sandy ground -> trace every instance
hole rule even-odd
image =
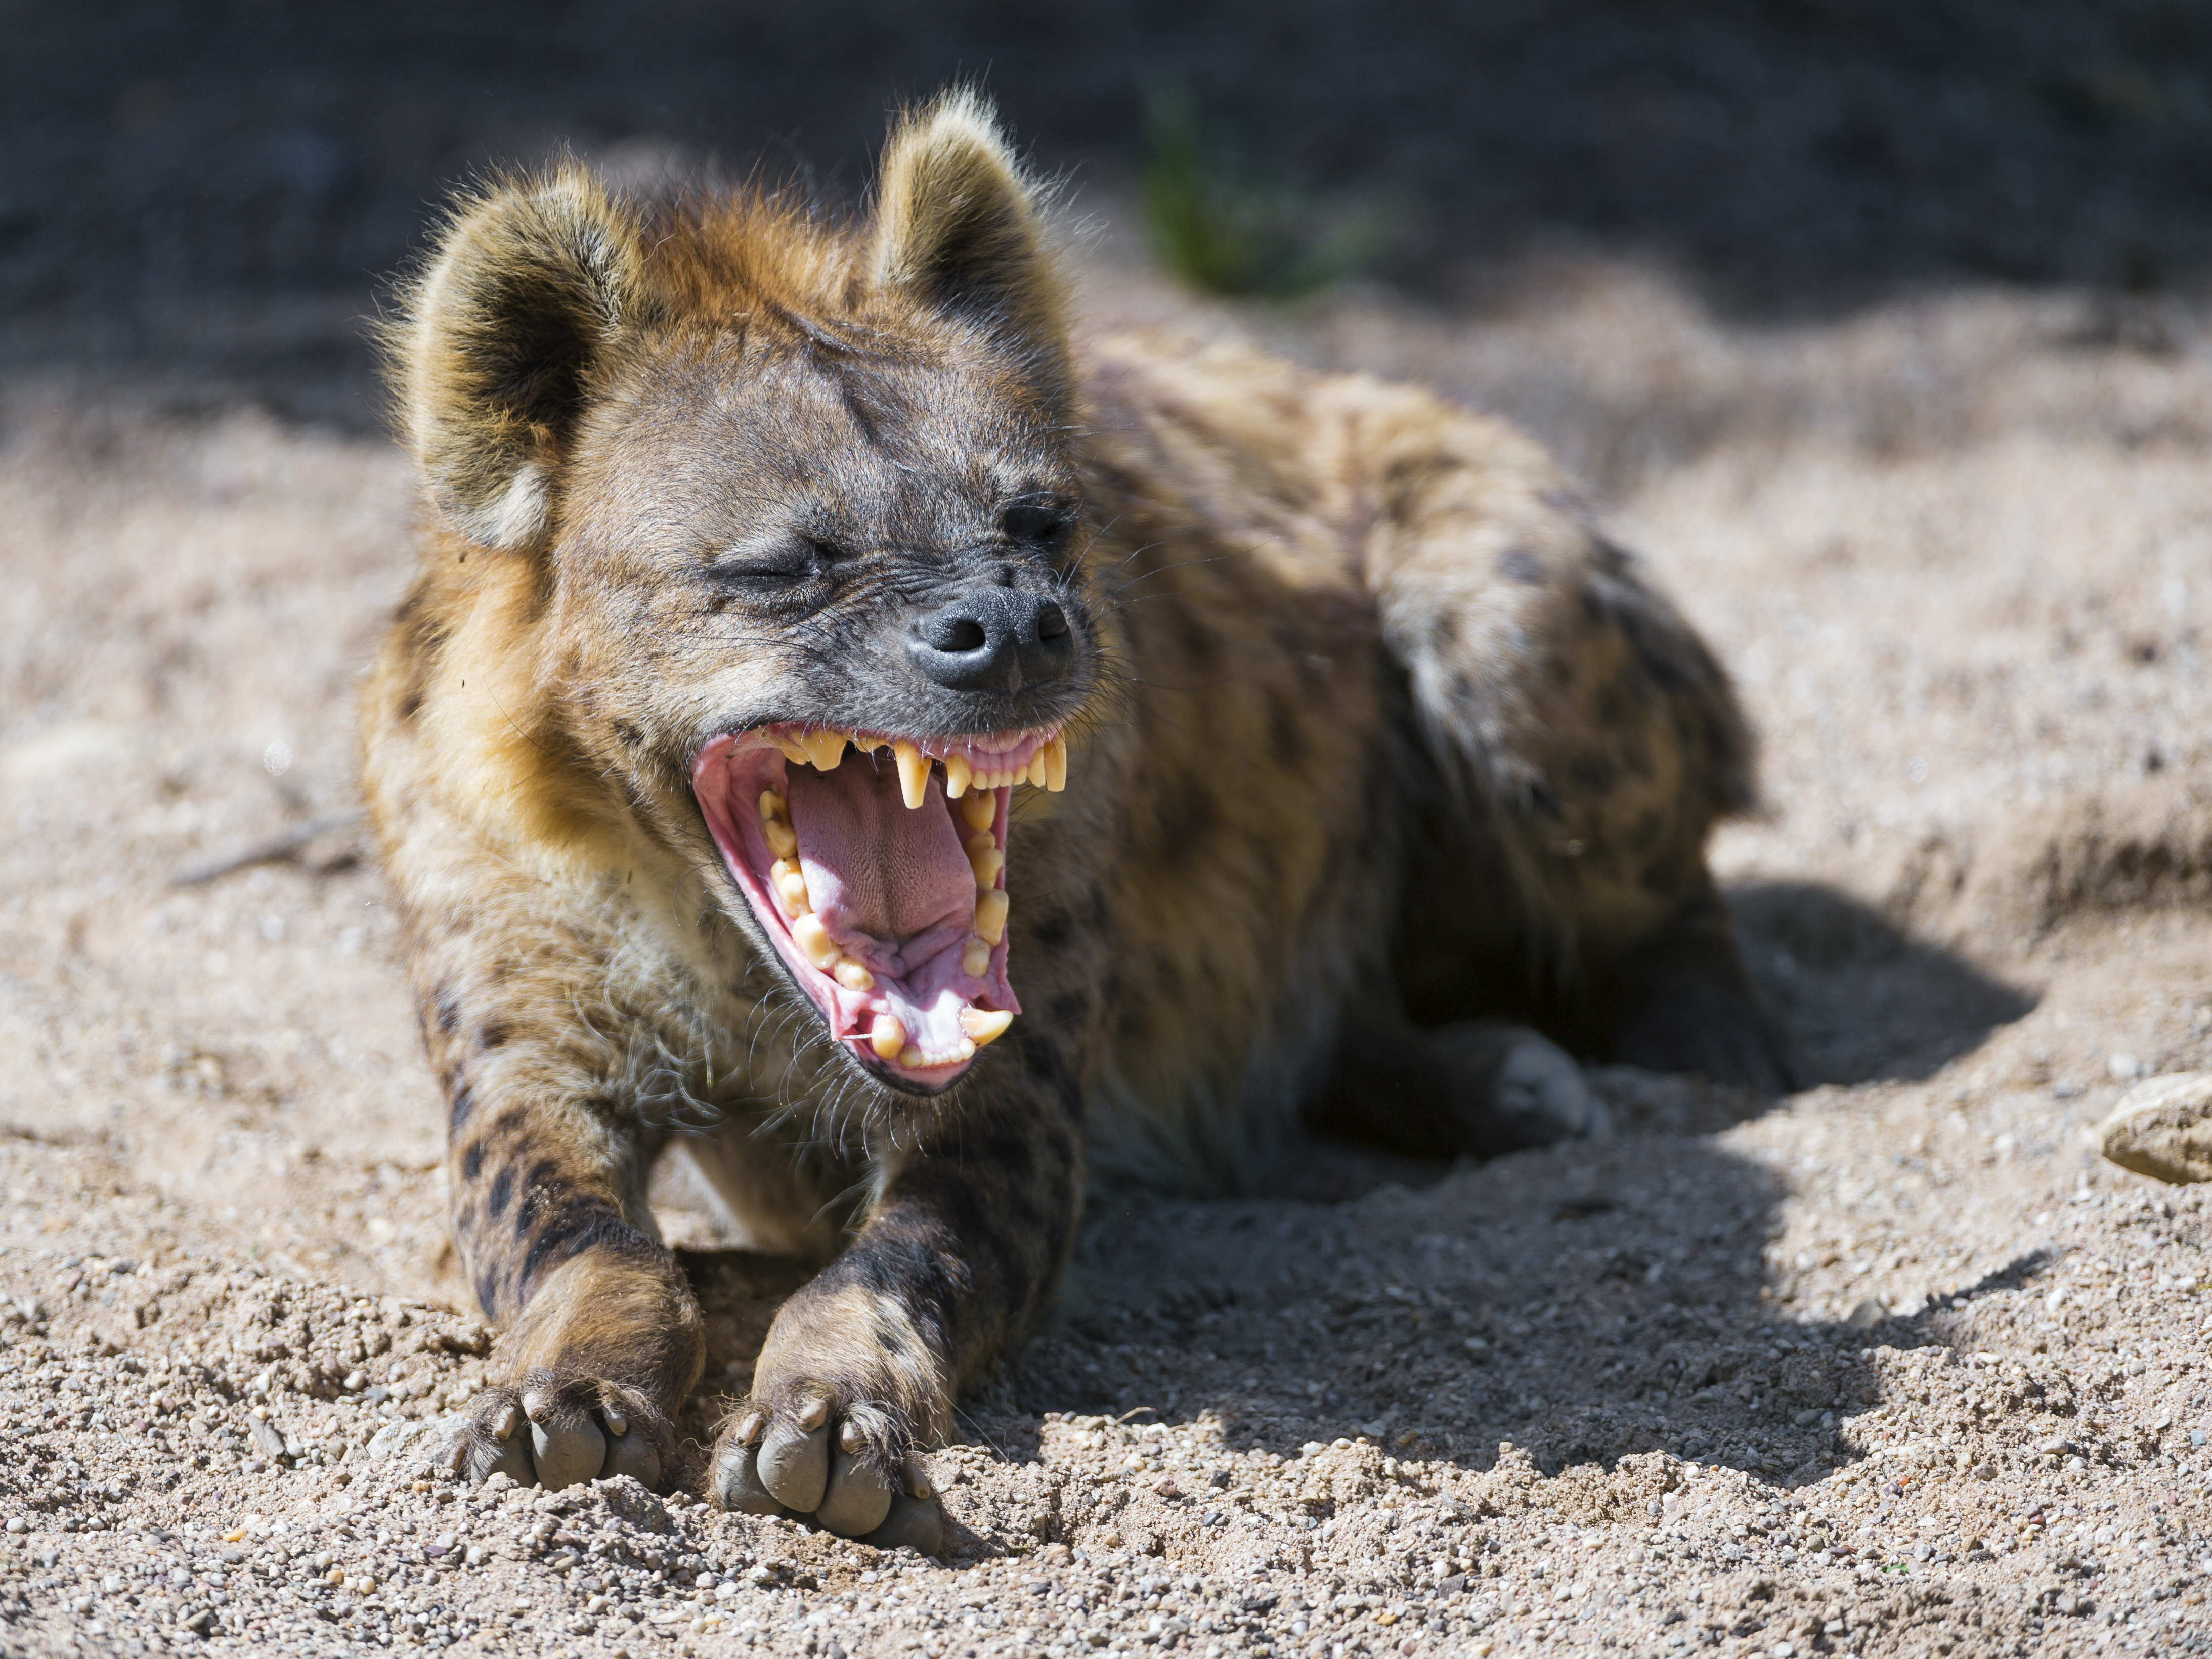
[[[444,1242],[435,1113],[377,878],[352,827],[351,690],[405,568],[406,478],[383,443],[234,406],[191,414],[20,374],[0,406],[0,1648],[26,1654],[453,1646],[572,1654],[1185,1655],[2176,1653],[2212,1647],[2211,1270],[2203,1200],[2100,1165],[2085,1137],[2134,1078],[2212,1066],[2211,317],[2179,303],[1965,287],[1795,325],[1717,321],[1660,272],[1627,259],[1531,262],[1462,315],[1346,290],[1299,310],[1194,313],[1161,292],[1109,235],[1089,253],[1094,313],[1243,327],[1313,362],[1417,376],[1522,420],[1562,451],[1734,665],[1766,741],[1769,806],[1717,846],[1756,971],[1819,1086],[1774,1103],[1619,1070],[1600,1079],[1629,1129],[1615,1141],[1446,1170],[1316,1149],[1264,1200],[1097,1202],[1055,1327],[976,1399],[936,1466],[959,1533],[945,1561],[896,1556],[616,1483],[562,1494],[455,1489],[419,1473],[421,1435],[480,1375],[488,1334],[462,1313]],[[673,1170],[661,1190],[714,1326],[708,1384],[687,1428],[702,1434],[796,1270],[721,1250]],[[278,837],[283,855],[183,886],[173,882]]]

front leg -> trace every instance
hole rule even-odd
[[[501,1318],[517,1297],[522,1301],[499,1346],[493,1383],[477,1397],[443,1454],[447,1468],[473,1481],[502,1471],[519,1482],[555,1488],[624,1474],[657,1488],[673,1462],[672,1417],[697,1379],[704,1358],[697,1304],[667,1250],[602,1199],[565,1193],[517,1222],[512,1247],[498,1260],[492,1251],[464,1252],[472,1268],[514,1284],[516,1293],[486,1301],[487,1310]]]
[[[913,1453],[948,1436],[958,1389],[987,1370],[1042,1312],[1064,1264],[1079,1218],[1081,1183],[1079,1103],[1072,1084],[1061,1086],[1006,1066],[973,1080],[946,1119],[885,1170],[881,1196],[848,1249],[779,1310],[757,1364],[751,1397],[722,1425],[712,1461],[709,1492],[726,1509],[810,1516],[830,1532],[935,1553],[942,1543],[942,1513]]]
[[[429,1049],[449,1100],[448,1167],[453,1241],[484,1314],[502,1328],[490,1387],[476,1399],[441,1454],[448,1468],[474,1481],[502,1471],[520,1482],[556,1487],[623,1473],[656,1487],[673,1464],[672,1419],[702,1370],[704,1348],[701,1312],[680,1269],[654,1234],[644,1195],[653,1139],[623,1100],[618,1059],[596,1031],[623,1030],[619,1011],[599,1009],[599,1020],[579,1020],[565,975],[543,984],[507,965],[476,973],[465,938],[449,936],[424,956],[438,970],[423,997]]]

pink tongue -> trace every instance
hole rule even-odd
[[[854,755],[828,775],[793,766],[787,777],[787,799],[811,905],[832,935],[853,954],[895,973],[911,972],[920,961],[893,962],[902,942],[913,941],[926,957],[968,933],[975,900],[975,879],[939,785],[933,777],[923,806],[911,811],[903,805],[895,766],[873,764],[875,757]],[[940,935],[924,942],[915,937],[933,930]]]

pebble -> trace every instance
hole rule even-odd
[[[2212,1073],[2190,1073],[2153,1079],[2130,1090],[2096,1133],[2103,1157],[2124,1169],[2175,1185],[2212,1180]]]

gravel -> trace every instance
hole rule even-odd
[[[1609,511],[1733,660],[1768,740],[1771,806],[1717,848],[1757,979],[1797,1041],[1814,1085],[1778,1103],[1614,1067],[1594,1074],[1625,1130],[1618,1140],[1449,1169],[1297,1147],[1234,1200],[1100,1195],[1052,1327],[970,1400],[934,1471],[957,1524],[951,1554],[930,1562],[611,1483],[557,1495],[426,1479],[425,1439],[482,1378],[489,1347],[445,1247],[436,1118],[376,880],[345,828],[222,879],[172,888],[169,874],[351,805],[350,682],[403,582],[406,483],[387,448],[237,409],[196,414],[22,385],[0,394],[0,1646],[27,1654],[443,1648],[583,1655],[1249,1655],[2188,1653],[2212,1644],[2212,1382],[2207,1200],[2103,1163],[2094,1131],[2127,1088],[2212,1066],[2206,803],[2212,799],[2209,329],[2177,307],[2164,355],[2081,336],[2078,295],[1960,290],[1831,321],[1753,328],[1716,321],[1659,271],[1591,260],[1498,310],[1448,317],[1358,292],[1243,321],[1313,360],[1421,374],[1537,424],[1613,493]],[[681,1479],[799,1268],[729,1249],[674,1161],[654,1194],[708,1310],[710,1361]],[[1174,308],[1109,237],[1089,267],[1093,306],[1140,319]]]

